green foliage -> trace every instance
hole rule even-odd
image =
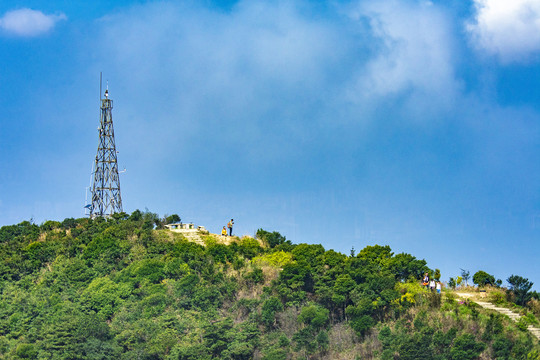
[[[300,304],[306,299],[307,293],[313,290],[313,278],[308,264],[304,262],[292,262],[284,266],[279,276],[276,288],[277,291],[286,303],[295,304]]]
[[[100,278],[95,278],[82,293],[81,300],[82,309],[95,312],[104,319],[109,319],[125,298],[127,298],[130,294],[130,287],[126,284],[118,285],[107,277],[102,277]]]
[[[496,284],[495,278],[494,276],[489,274],[484,271],[481,270],[476,272],[473,276],[473,283],[481,287],[488,285],[495,286]]]
[[[267,352],[263,355],[262,360],[286,360],[287,358],[287,352],[283,349],[275,348],[273,348]]]
[[[401,253],[391,258],[387,261],[387,265],[390,271],[395,275],[397,280],[401,281],[414,280],[420,280],[425,272],[429,270],[427,266],[425,260],[417,260],[414,256],[405,253]]]
[[[66,218],[61,224],[62,228],[67,229],[72,229],[77,227],[78,226],[78,222],[73,218]]]
[[[435,273],[434,271],[433,277],[437,282],[440,281],[441,276],[440,269],[435,269]]]
[[[57,221],[53,221],[50,220],[46,221],[40,226],[40,227],[42,231],[51,231],[57,229],[61,227],[61,223]]]
[[[393,253],[392,254],[391,248],[387,245],[385,246],[376,245],[372,246],[368,246],[363,249],[358,253],[357,258],[364,260],[368,264],[374,267],[378,267],[379,268],[383,266],[386,262],[391,261]]]
[[[411,281],[413,282],[401,283],[397,283],[395,288],[399,292],[400,296],[399,300],[399,304],[406,308],[411,306],[417,303],[426,292],[426,289],[417,281]]]
[[[298,317],[298,322],[302,324],[304,327],[294,334],[293,339],[296,345],[296,351],[302,350],[309,354],[317,352],[323,353],[327,351],[329,344],[328,334],[324,329],[329,320],[329,311],[317,304],[311,304],[303,307]]]
[[[290,240],[288,240],[278,232],[274,231],[275,232],[269,232],[262,229],[258,229],[256,233],[256,238],[261,240],[271,248],[274,248],[279,246],[283,247],[283,245],[286,245],[291,246],[292,244]]]
[[[83,258],[87,260],[89,264],[91,263],[103,274],[112,270],[123,256],[127,254],[127,248],[123,247],[119,241],[111,236],[111,231],[100,234],[94,237],[86,247],[83,253]]]
[[[261,322],[270,329],[276,326],[276,313],[284,309],[283,305],[277,297],[273,296],[265,300],[262,307],[261,316]]]
[[[293,255],[290,253],[282,251],[276,251],[274,252],[257,256],[253,258],[253,263],[261,266],[266,265],[275,267],[282,268],[293,261]]]
[[[315,304],[311,304],[303,307],[298,317],[298,321],[309,327],[318,330],[324,326],[328,321],[329,311],[321,306]]]
[[[317,262],[321,259],[318,258],[323,255],[325,251],[322,245],[298,244],[292,251],[295,260],[299,262],[307,264],[312,267],[316,266]]]
[[[464,282],[465,280],[466,285],[468,285],[468,280],[470,277],[470,271],[469,271],[465,269],[461,269],[461,277]]]
[[[233,252],[230,247],[222,244],[212,243],[207,245],[207,251],[209,255],[213,257],[214,261],[218,263],[226,263],[232,261],[234,258]]]
[[[161,260],[152,258],[150,259],[144,259],[131,264],[120,272],[116,278],[117,281],[127,283],[131,283],[134,287],[138,287],[144,280],[153,283],[158,283],[165,278],[165,268],[166,264]],[[182,262],[177,265],[182,268]]]
[[[514,293],[515,297],[515,301],[517,305],[525,306],[528,301],[532,298],[532,293],[528,290],[530,290],[534,284],[527,279],[517,275],[512,275],[506,280],[510,285],[510,290]]]
[[[137,222],[141,221],[143,216],[142,212],[138,209],[137,209],[130,215],[129,220],[134,221],[132,222]]]
[[[332,301],[337,305],[344,305],[348,303],[349,295],[351,291],[356,287],[356,283],[349,274],[342,274],[337,277],[334,284],[333,290]]]
[[[365,336],[368,331],[375,325],[375,321],[373,320],[371,316],[365,315],[360,315],[358,316],[354,316],[350,321],[350,325],[355,332],[361,337]],[[350,312],[351,316],[354,313]]]
[[[262,252],[262,248],[257,240],[250,238],[245,237],[247,238],[243,238],[237,243],[233,243],[238,245],[238,253],[239,253],[244,257],[248,259],[252,259],[258,255]]]
[[[182,222],[180,216],[176,214],[173,214],[169,216],[166,216],[163,222],[164,225],[178,223]]]
[[[33,344],[26,344],[22,343],[17,346],[15,353],[18,358],[23,359],[36,359],[38,353]]]
[[[513,344],[511,340],[504,337],[497,337],[493,342],[492,346],[494,354],[497,359],[506,359],[510,358],[512,347]]]
[[[34,241],[27,246],[23,250],[23,259],[28,260],[29,268],[35,270],[41,268],[45,263],[50,261],[54,259],[55,253],[54,244],[49,242]]]
[[[435,293],[436,292],[431,292],[426,294],[426,298],[427,298],[429,306],[433,308],[439,308],[441,305],[441,294]]]
[[[264,282],[264,275],[262,269],[256,267],[251,271],[247,273],[244,277],[249,282],[253,284],[259,284]]]
[[[432,344],[431,337],[430,333],[420,332],[409,337],[405,338],[402,342],[399,347],[400,359],[409,360],[432,359],[434,350]]]
[[[498,314],[495,314],[491,313],[486,324],[486,326],[484,332],[482,336],[482,340],[486,341],[490,341],[492,340],[494,336],[501,334],[503,331],[502,315]]]
[[[453,347],[450,351],[450,355],[452,360],[473,360],[478,358],[482,352],[486,348],[486,344],[481,342],[477,342],[472,334],[464,334],[459,336],[455,339]]]
[[[160,228],[167,222],[180,220],[172,215],[161,219],[154,213],[136,210],[130,215],[123,213],[106,218],[66,219],[62,222],[48,221],[38,226],[28,221],[0,228],[0,359],[164,359],[284,359],[346,357],[360,348],[374,350],[361,356],[386,359],[438,359],[475,358],[482,350],[499,358],[534,359],[537,347],[526,332],[517,331],[496,315],[488,317],[472,306],[460,305],[448,295],[443,298],[425,292],[418,280],[427,269],[426,262],[408,254],[393,254],[389,246],[368,246],[350,257],[333,250],[325,250],[321,245],[293,244],[278,233],[259,230],[257,235],[268,247],[261,246],[260,241],[245,237],[226,246],[209,235],[205,246],[188,241],[181,236]],[[514,282],[515,299],[529,281]],[[531,315],[523,317],[523,324],[532,322]],[[369,334],[377,335],[379,342],[373,342]],[[371,342],[369,346],[362,344],[364,338]]]

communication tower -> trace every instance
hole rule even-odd
[[[99,143],[97,153],[94,164],[91,189],[91,203],[86,205],[87,215],[93,218],[101,216],[109,216],[115,213],[122,212],[122,203],[121,199],[119,175],[113,125],[112,115],[113,101],[109,99],[108,84],[104,94],[104,99],[101,95],[101,77],[100,79],[100,112]]]

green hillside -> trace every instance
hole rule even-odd
[[[371,246],[347,255],[324,249],[322,245],[293,244],[279,233],[259,230],[254,238],[235,239],[230,245],[224,245],[218,236],[203,236],[205,246],[188,241],[181,235],[162,228],[163,222],[156,214],[135,211],[132,215],[118,214],[110,219],[67,219],[62,222],[48,221],[40,225],[27,222],[0,228],[0,359],[263,359],[267,360],[292,359],[540,359],[538,341],[519,325],[500,315],[489,313],[470,302],[458,301],[450,290],[440,295],[423,290],[419,281],[425,271],[431,272],[425,261],[408,254],[393,254],[388,246]]]

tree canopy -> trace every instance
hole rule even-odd
[[[510,333],[498,318],[486,324],[473,317],[474,308],[428,292],[419,285],[422,274],[431,271],[425,261],[404,253],[395,255],[389,246],[373,245],[347,255],[313,244],[295,244],[277,232],[259,229],[255,238],[234,239],[228,246],[211,236],[205,236],[205,246],[187,240],[181,235],[159,227],[165,223],[178,220],[172,215],[161,219],[155,213],[136,211],[131,214],[116,214],[110,218],[50,220],[40,225],[27,221],[0,229],[0,359],[183,359],[321,359],[355,353],[361,358],[393,359],[398,353],[400,359],[440,359],[477,358],[480,353],[491,354],[497,351],[521,359],[534,349],[534,344],[526,335]],[[532,282],[513,275],[508,281],[521,300],[526,301]]]

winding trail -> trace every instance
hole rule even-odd
[[[474,299],[475,295],[470,293],[462,293],[456,292],[456,296],[457,295],[463,298],[469,299],[477,304],[483,308],[495,311],[507,316],[512,320],[516,322],[521,318],[521,315],[510,310],[509,309],[496,306],[491,303],[487,302],[481,301]],[[532,325],[528,325],[528,330],[540,341],[540,329]]]

